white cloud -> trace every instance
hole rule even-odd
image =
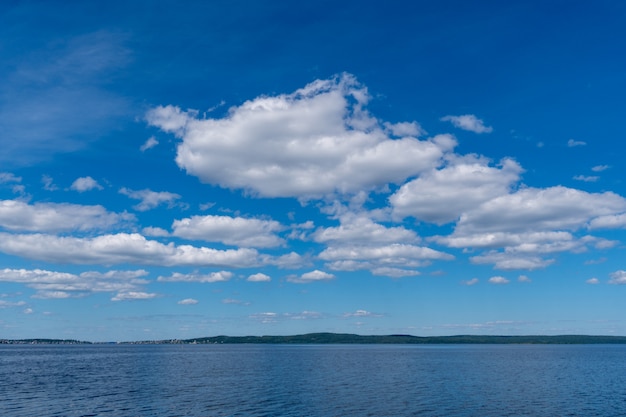
[[[364,260],[376,260],[390,263],[405,264],[410,264],[408,261],[439,260],[452,260],[454,256],[425,247],[406,244],[390,244],[390,245],[370,247],[366,246],[357,246],[329,247],[319,254],[319,258],[328,261],[351,260],[355,261]]]
[[[503,159],[498,167],[490,167],[488,159],[471,156],[452,158],[447,167],[425,173],[418,178],[405,184],[389,198],[393,211],[394,216],[399,217],[413,216],[418,219],[439,224],[455,221],[462,213],[474,209],[483,203],[497,197],[508,194],[513,184],[517,182],[522,169],[518,163],[510,159]]]
[[[320,281],[326,281],[334,279],[335,277],[334,275],[319,270],[315,270],[310,272],[305,273],[298,277],[296,276],[291,276],[287,278],[287,281],[295,283],[308,283]]]
[[[19,183],[23,180],[21,179],[23,178],[15,176],[13,173],[6,172],[0,172],[0,184],[7,183]]]
[[[407,242],[416,242],[418,238],[414,231],[409,230],[402,227],[386,227],[373,221],[365,216],[360,216],[352,214],[346,214],[340,218],[341,223],[338,227],[318,228],[312,235],[314,241],[321,243],[344,244],[357,244],[365,242],[371,245],[376,244],[385,244]]]
[[[609,229],[626,228],[626,212],[621,214],[601,216],[594,219],[589,223],[589,229]]]
[[[0,227],[8,230],[17,231],[42,232],[83,231],[109,229],[136,220],[133,215],[126,213],[111,213],[101,206],[89,206],[64,203],[36,203],[31,205],[19,200],[0,200]]]
[[[250,267],[260,264],[257,250],[247,248],[223,250],[185,245],[163,244],[146,238],[136,233],[130,234],[124,233],[104,235],[92,238],[60,237],[41,234],[14,234],[0,233],[0,252],[23,257],[29,259],[43,260],[49,262],[83,264],[99,264],[108,265],[129,263],[133,264],[171,266],[224,267]]]
[[[0,270],[0,282],[10,282],[23,284],[37,291],[34,298],[59,298],[78,297],[101,292],[118,292],[122,293],[135,292],[148,283],[143,277],[149,274],[143,270],[118,271],[114,270],[103,273],[96,271],[89,271],[77,274],[36,269],[31,270],[25,269],[6,269]]]
[[[369,97],[366,88],[348,73],[328,80],[318,80],[291,94],[258,97],[230,110],[227,116],[221,119],[198,119],[197,113],[170,106],[153,108],[146,115],[148,123],[181,138],[176,160],[179,166],[207,183],[233,189],[243,189],[253,194],[270,197],[294,197],[305,198],[319,197],[336,192],[349,193],[403,181],[407,178],[439,165],[441,157],[455,146],[456,142],[448,135],[442,135],[426,140],[419,140],[413,137],[391,139],[378,121],[364,109]],[[417,130],[417,126],[393,125],[392,130],[408,132]]]
[[[269,220],[252,219],[237,217],[206,215],[208,216],[194,216],[180,220],[174,220],[172,227],[174,236],[192,240],[201,240],[213,242],[221,242],[227,245],[233,245],[247,247],[275,247],[284,244],[284,240],[275,234],[285,229],[279,222]]]
[[[483,120],[479,119],[474,115],[469,114],[466,115],[456,116],[449,115],[441,118],[440,121],[447,121],[452,123],[456,127],[465,130],[473,132],[478,134],[485,133],[491,133],[494,128],[485,126]]]
[[[17,307],[21,307],[26,305],[26,302],[23,301],[11,302],[3,300],[0,300],[0,309],[6,308]],[[1,274],[1,270],[0,272]]]
[[[475,285],[479,283],[479,279],[477,278],[471,278],[473,279],[461,281],[461,283],[462,285],[471,286]]]
[[[573,177],[574,180],[586,182],[596,182],[598,181],[600,177],[598,176],[591,176],[577,175]]]
[[[488,281],[492,284],[499,284],[497,285],[507,284],[510,282],[509,280],[501,276],[496,276],[489,278],[489,280]]]
[[[168,277],[160,276],[158,277],[157,281],[162,282],[186,282],[207,283],[224,282],[230,280],[233,276],[232,272],[226,271],[221,271],[217,272],[213,272],[208,274],[191,273],[191,274],[174,273]]]
[[[23,314],[33,314],[34,312],[35,311],[31,308],[27,308],[23,310]]]
[[[404,122],[393,124],[385,121],[384,125],[385,129],[393,135],[397,137],[417,137],[422,136],[428,133],[416,122]]]
[[[609,284],[613,284],[620,285],[626,284],[626,271],[624,270],[619,270],[610,274],[610,277]]]
[[[140,151],[143,152],[156,146],[159,144],[158,140],[153,136],[152,136],[148,139],[147,139],[145,143],[140,147]]]
[[[532,188],[524,188],[514,193],[495,198],[462,215],[455,230],[455,234],[462,234],[472,232],[511,232],[522,233],[530,230],[534,231],[555,230],[575,230],[583,227],[591,220],[600,216],[612,215],[626,211],[626,199],[612,192],[598,193],[590,193],[560,186],[542,189]]]
[[[132,207],[139,211],[146,211],[157,207],[162,204],[167,204],[168,208],[174,207],[175,201],[181,198],[181,196],[177,194],[168,192],[155,192],[148,189],[134,191],[127,188],[120,188],[119,193],[127,196],[132,199],[141,200],[139,204]]]
[[[591,278],[585,281],[588,285],[589,284],[595,285],[600,283],[600,282],[597,278],[593,277],[595,278]]]
[[[529,276],[524,275],[520,275],[518,278],[518,281],[520,282],[529,283],[533,281],[528,277]]]
[[[53,179],[51,176],[47,175],[42,175],[41,182],[44,184],[43,188],[48,191],[53,191],[58,190],[58,187],[54,184]]]
[[[374,267],[370,270],[373,275],[390,277],[393,278],[397,278],[420,275],[420,272],[415,270],[411,270],[399,268],[389,267]]]
[[[193,305],[198,304],[198,300],[192,298],[189,298],[181,300],[177,303],[180,305]]]
[[[257,273],[257,274],[250,275],[247,279],[247,281],[252,282],[267,282],[271,281],[271,277],[265,274],[261,273]]]
[[[98,182],[88,175],[87,177],[82,177],[78,178],[74,181],[70,187],[71,189],[82,193],[83,192],[95,189],[102,190],[103,188]]]
[[[591,168],[591,170],[595,172],[601,172],[606,170],[610,168],[610,166],[608,165],[598,165]]]
[[[360,317],[358,318],[367,317],[382,317],[382,315],[380,314],[373,313],[366,310],[359,309],[354,312],[346,313],[343,314],[343,317],[349,318],[354,317]]]
[[[567,146],[570,147],[585,146],[587,143],[583,141],[578,141],[571,139],[569,139],[567,143]]]
[[[539,256],[535,255],[501,252],[489,252],[483,255],[475,256],[470,258],[470,262],[474,264],[493,264],[495,269],[506,270],[532,270],[544,268],[555,262],[555,259],[545,259]]]
[[[252,303],[236,299],[228,298],[222,300],[222,304],[230,304],[246,306],[250,305]]]
[[[170,236],[169,232],[167,230],[157,227],[145,227],[142,229],[142,233],[146,236],[157,237],[166,237]]]
[[[152,299],[158,297],[158,294],[154,293],[150,293],[142,292],[130,291],[132,292],[122,292],[111,298],[111,301],[124,301],[143,300]]]

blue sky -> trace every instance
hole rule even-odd
[[[624,334],[626,196],[623,139],[626,135],[626,6],[620,1],[405,2],[317,1],[299,5],[287,1],[141,2],[48,2],[4,2],[0,9],[0,247],[0,338],[55,337],[98,341],[179,338],[219,335],[289,334],[324,331],[370,334]]]

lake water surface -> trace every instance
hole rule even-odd
[[[626,416],[626,345],[201,345],[0,345],[0,416],[295,416]]]

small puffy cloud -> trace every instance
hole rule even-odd
[[[164,244],[153,240],[149,240],[137,233],[128,234],[124,233],[102,235],[92,238],[63,237],[41,234],[9,234],[0,232],[0,252],[27,258],[57,263],[96,264],[110,265],[127,263],[145,265],[212,267],[251,267],[261,264],[257,250],[246,248],[223,250],[185,245]],[[266,263],[276,262],[281,259],[267,258]]]
[[[140,147],[140,151],[143,152],[156,146],[159,144],[158,140],[153,136],[152,136],[148,139],[147,139],[145,143]]]
[[[589,176],[581,175],[577,175],[573,177],[574,180],[586,182],[596,182],[598,181],[600,177],[598,176]]]
[[[596,285],[600,283],[600,282],[597,278],[593,277],[595,278],[591,278],[585,281],[587,284]]]
[[[191,274],[174,273],[168,277],[160,276],[158,277],[157,281],[162,282],[186,282],[207,283],[224,282],[230,280],[233,276],[232,272],[226,271],[221,271],[217,272],[213,272],[208,274],[191,273]]]
[[[134,191],[124,187],[119,190],[119,193],[127,196],[132,199],[140,200],[140,203],[132,207],[139,211],[146,211],[157,207],[162,204],[167,204],[168,208],[175,206],[175,201],[181,198],[181,196],[177,194],[168,192],[157,192],[147,189]]]
[[[247,279],[247,281],[252,282],[267,282],[271,281],[271,277],[265,274],[261,273],[251,274]]]
[[[198,300],[192,298],[189,298],[181,300],[176,304],[183,305],[193,305],[198,304]]]
[[[142,230],[142,234],[146,236],[157,237],[166,237],[170,236],[169,232],[167,230],[157,227],[144,227]]]
[[[449,115],[441,118],[440,120],[450,122],[456,127],[465,130],[473,132],[478,134],[485,133],[491,133],[494,129],[491,127],[485,126],[483,120],[482,120],[471,114],[456,116]]]
[[[98,182],[88,175],[87,177],[82,177],[78,178],[74,181],[70,187],[71,189],[82,193],[88,191],[95,189],[102,190],[103,188]]]
[[[55,185],[52,177],[48,175],[42,175],[41,181],[43,185],[43,188],[48,191],[54,191],[58,189],[59,188]]]
[[[626,213],[621,213],[623,214],[608,215],[595,218],[589,223],[589,229],[611,229],[626,228]]]
[[[119,293],[115,296],[111,298],[111,301],[126,301],[143,300],[152,299],[158,297],[158,294],[154,293],[138,292],[131,291],[133,292],[127,292]]]
[[[533,255],[515,253],[499,252],[494,251],[481,255],[475,256],[470,258],[470,262],[474,264],[493,264],[495,269],[506,270],[532,270],[544,268],[555,262],[555,259],[546,259],[539,256]]]
[[[402,227],[386,227],[373,221],[367,217],[352,215],[346,215],[341,218],[341,224],[336,227],[320,228],[315,231],[312,236],[314,241],[319,243],[342,244],[358,244],[364,242],[371,244],[385,244],[406,242],[408,243],[417,241],[418,238],[414,231],[409,230]]]
[[[590,169],[594,172],[601,172],[606,170],[610,168],[610,166],[608,165],[598,165],[593,167]]]
[[[27,308],[23,310],[23,314],[27,314],[27,315],[35,313],[33,312],[35,311],[31,308]]]
[[[21,179],[23,178],[15,176],[13,173],[6,172],[0,172],[0,184],[9,183],[19,183],[23,180]]]
[[[36,269],[31,270],[25,269],[6,269],[0,270],[0,282],[9,282],[23,284],[37,291],[33,298],[56,299],[85,296],[93,293],[110,292],[125,293],[140,293],[141,288],[149,282],[142,278],[149,274],[144,270],[117,271],[113,270],[104,273],[96,271],[89,271],[77,274]]]
[[[405,136],[416,137],[425,135],[428,133],[416,122],[403,122],[394,124],[387,122],[384,125],[385,129],[393,135],[397,137],[407,137]]]
[[[393,278],[397,278],[420,275],[420,271],[399,268],[389,267],[375,267],[371,269],[371,274],[378,276],[384,276]]]
[[[626,284],[626,271],[624,270],[619,270],[610,274],[610,277],[609,284],[621,285]]]
[[[587,143],[583,141],[578,141],[573,139],[569,139],[567,143],[567,146],[570,147],[585,146]]]
[[[236,299],[228,298],[222,300],[222,304],[231,304],[236,305],[249,306],[251,303],[244,301]]]
[[[507,279],[501,276],[495,276],[488,279],[489,283],[494,284],[500,285],[504,284],[508,284],[510,281]]]
[[[373,313],[366,310],[365,310],[360,309],[353,312],[343,314],[343,317],[349,318],[356,317],[360,318],[369,317],[382,317],[382,315],[380,314]]]
[[[285,229],[280,223],[270,220],[251,219],[238,217],[208,215],[206,216],[194,216],[180,220],[174,220],[172,227],[174,236],[192,240],[200,240],[223,243],[229,245],[248,247],[275,247],[283,244],[284,240],[275,234]]]
[[[303,199],[317,198],[336,193],[345,194],[402,182],[407,178],[438,166],[443,155],[452,150],[456,143],[450,135],[440,135],[423,141],[409,136],[396,139],[390,137],[388,132],[415,133],[419,130],[416,124],[402,124],[388,125],[371,116],[365,108],[369,99],[368,90],[351,75],[343,74],[327,80],[317,80],[290,94],[257,97],[229,110],[224,118],[199,118],[197,112],[185,111],[173,106],[160,106],[149,111],[146,116],[148,123],[180,138],[182,142],[178,145],[176,161],[180,167],[204,182],[231,189],[242,189],[252,194],[269,197],[295,197]]]
[[[475,285],[479,283],[479,279],[477,278],[471,278],[473,279],[461,281],[461,283],[462,285],[471,286]]]
[[[0,300],[0,309],[6,308],[17,307],[21,307],[26,305],[26,302],[22,301],[15,302],[11,302],[4,300]]]
[[[519,164],[511,159],[503,159],[497,167],[489,166],[489,160],[470,155],[465,157],[452,158],[447,166],[441,169],[432,170],[405,184],[389,198],[393,211],[394,216],[401,218],[409,216],[432,223],[442,224],[456,220],[460,215],[469,210],[475,209],[484,203],[497,197],[508,194],[511,188],[518,180],[523,170]]]
[[[126,213],[121,214],[108,212],[104,207],[98,205],[94,206],[89,206],[64,203],[42,203],[28,204],[19,200],[0,200],[0,227],[13,231],[44,232],[84,231],[108,229],[126,224],[135,220],[133,215]]]
[[[295,283],[308,283],[320,281],[326,281],[334,279],[335,277],[334,275],[319,270],[315,270],[310,272],[302,274],[301,276],[292,276],[287,278],[287,281]]]
[[[533,282],[532,281],[528,276],[524,275],[520,275],[518,278],[519,283],[520,282],[527,283]]]

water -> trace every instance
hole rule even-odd
[[[0,346],[0,416],[156,416],[160,417],[181,416],[474,416],[626,416],[626,345],[618,345],[312,345],[142,345],[28,346]]]

